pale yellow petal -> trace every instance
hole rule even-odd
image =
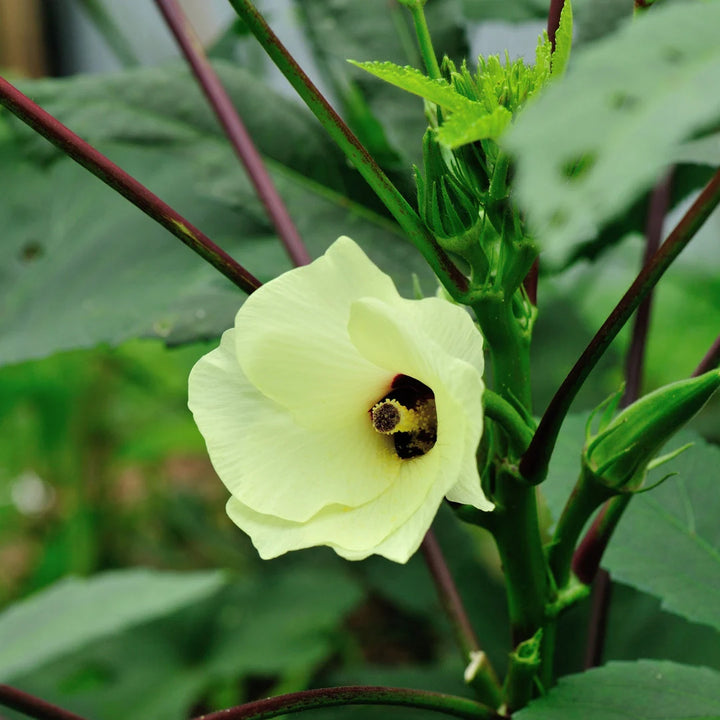
[[[274,514],[287,520],[302,521],[314,515],[324,507],[331,504],[360,505],[368,502],[387,489],[399,473],[403,462],[395,455],[387,439],[373,431],[368,414],[369,405],[348,413],[344,424],[332,424],[321,430],[299,426],[286,409],[262,395],[248,380],[238,365],[235,355],[234,330],[229,330],[223,336],[220,347],[200,359],[192,371],[189,382],[189,404],[199,428],[205,438],[211,460],[221,480],[240,501],[260,513]]]
[[[376,364],[411,376],[427,385],[435,394],[438,422],[438,440],[432,451],[441,455],[446,463],[451,458],[461,458],[454,481],[446,489],[451,500],[471,504],[482,509],[492,509],[492,504],[484,497],[476,467],[475,454],[483,429],[482,394],[484,390],[481,374],[482,364],[482,338],[464,309],[437,298],[429,298],[421,301],[401,300],[391,305],[371,299],[362,299],[353,304],[349,326],[350,334],[360,353]],[[444,340],[441,346],[436,341],[437,336]]]
[[[397,480],[379,497],[361,507],[328,506],[304,523],[292,523],[255,512],[235,498],[228,500],[227,511],[232,520],[250,536],[262,558],[272,558],[291,550],[320,545],[330,545],[341,555],[350,559],[358,559],[378,552],[385,542],[386,551],[379,553],[402,563],[416,550],[437,511],[448,483],[442,479],[443,468],[439,467],[437,460],[429,453],[422,457],[404,461],[404,468]]]
[[[389,385],[388,372],[374,365],[360,355],[348,338],[347,327],[351,304],[360,297],[370,296],[393,301],[399,298],[392,280],[375,266],[352,240],[340,237],[323,256],[309,265],[281,275],[252,294],[241,308],[236,317],[236,346],[240,364],[247,377],[265,395],[292,410],[298,422],[310,427],[320,427],[343,421],[348,414],[375,402]]]

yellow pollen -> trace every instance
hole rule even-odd
[[[372,406],[369,411],[370,419],[374,429],[391,440],[396,456],[402,460],[411,460],[427,454],[436,444],[438,424],[435,399],[431,388],[408,376],[399,375],[394,378],[388,394]]]
[[[395,399],[385,398],[371,408],[372,423],[376,431],[382,434],[391,435],[398,432],[414,433],[427,428],[435,422],[434,402],[430,401],[420,404],[416,410],[408,409]]]

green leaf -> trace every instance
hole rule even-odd
[[[634,660],[640,658],[667,660],[684,664],[705,666],[720,670],[720,633],[704,625],[689,622],[678,615],[662,611],[657,598],[629,587],[621,583],[613,583],[604,656],[608,660]],[[586,628],[589,618],[585,616],[582,630],[579,626],[573,640]],[[574,643],[577,650],[582,652],[583,648]]]
[[[501,106],[494,109],[491,113],[487,114],[484,108],[478,104],[471,106],[454,113],[437,129],[437,137],[440,142],[452,148],[483,139],[497,139],[509,124],[512,118],[512,113],[506,108]]]
[[[551,76],[559,78],[564,74],[570,55],[572,45],[573,25],[573,21],[572,4],[570,0],[565,0],[561,13],[559,25],[555,37],[555,50],[552,56],[552,63]]]
[[[426,118],[416,97],[398,92],[394,87],[348,65],[348,57],[358,61],[383,60],[420,67],[422,63],[414,38],[410,14],[396,3],[389,3],[385,0],[331,0],[294,0],[294,8],[324,77],[329,79],[333,93],[340,99],[343,115],[377,160],[387,163],[383,168],[394,170],[409,179],[408,169],[421,161],[421,139],[426,127]],[[424,9],[436,49],[459,63],[468,56],[469,47],[466,35],[466,23],[460,0],[432,0]],[[388,148],[401,156],[388,159]],[[409,184],[409,193],[414,194],[414,186]]]
[[[120,342],[132,337],[159,337],[172,344],[216,336],[230,326],[244,295],[175,239],[116,194],[17,122],[11,136],[0,142],[0,186],[4,252],[0,262],[0,364],[14,363],[68,349]],[[262,280],[270,279],[291,266],[244,173],[186,69],[175,67],[143,69],[119,74],[33,82],[23,86],[38,103],[98,147],[194,223]],[[412,272],[426,279],[432,275],[417,251],[408,243],[367,186],[302,106],[279,97],[242,70],[220,62],[216,67],[268,164],[271,173],[314,257],[322,253],[340,234],[355,238],[384,270],[397,274],[401,291],[410,293]]]
[[[633,498],[604,556],[603,565],[617,580],[659,597],[663,608],[695,622],[704,623],[720,630],[720,526],[717,521],[720,514],[720,495],[718,491],[717,470],[720,465],[720,448],[708,444],[698,436],[690,433],[682,433],[672,445],[680,446],[692,439],[694,446],[657,471],[662,476],[672,472],[678,474],[653,490]]]
[[[572,5],[576,31],[574,39],[574,43],[578,48],[583,44],[596,41],[615,31],[622,23],[631,21],[633,14],[633,4],[623,0],[603,0],[602,4],[594,0],[575,0]]]
[[[715,30],[720,23],[720,4],[691,2],[659,6],[640,20],[622,28],[619,33],[576,54],[573,66],[561,81],[554,84],[518,118],[514,128],[503,136],[508,150],[517,156],[517,192],[548,261],[559,264],[571,253],[577,243],[595,235],[602,226],[625,211],[640,194],[653,184],[667,165],[671,163],[681,143],[720,118],[720,96],[707,90],[720,84],[720,47]]]
[[[123,720],[131,707],[134,716],[168,720],[192,716],[191,708],[201,702],[206,706],[209,692],[227,683],[242,693],[243,686],[260,677],[287,684],[298,678],[303,682],[341,648],[342,622],[363,597],[358,583],[348,574],[347,567],[324,551],[309,551],[299,557],[245,569],[243,575],[218,592],[176,612],[136,626],[92,644],[63,659],[45,665],[21,676],[23,689],[85,716],[113,720]],[[229,704],[242,702],[242,694]]]
[[[206,598],[220,589],[226,581],[219,572],[176,573],[142,570],[108,572],[89,579],[69,578],[7,609],[0,616],[0,678],[4,681],[98,640],[125,630],[129,627],[167,614]]]
[[[472,111],[477,104],[459,93],[444,79],[431,79],[415,68],[408,66],[399,66],[391,62],[361,62],[349,61],[354,65],[387,82],[406,91],[419,96],[451,111]],[[482,106],[478,106],[483,110]]]
[[[703,720],[717,720],[720,716],[720,673],[707,668],[687,666],[669,662],[643,660],[632,663],[616,662],[579,674],[560,679],[559,684],[544,697],[530,703],[528,707],[513,715],[518,720],[577,720],[580,716],[584,720]]]

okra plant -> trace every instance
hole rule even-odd
[[[203,479],[217,489],[213,510],[225,509],[221,537],[203,571],[100,567],[86,579],[66,579],[15,601],[0,618],[0,704],[35,718],[193,717],[266,718],[333,708],[338,717],[447,716],[484,719],[720,718],[720,451],[686,426],[691,420],[717,441],[717,411],[711,399],[719,385],[720,260],[710,217],[720,199],[720,2],[699,0],[642,2],[435,0],[297,0],[295,8],[335,106],[311,82],[251,0],[230,0],[238,20],[206,54],[177,0],[155,0],[188,65],[140,68],[101,4],[84,4],[128,67],[115,74],[54,80],[0,79],[3,246],[0,363],[10,366],[63,351],[148,337],[194,348],[187,403],[214,470]],[[467,37],[478,21],[544,21],[532,58],[470,53]],[[400,661],[378,664],[358,620],[384,618]],[[300,102],[277,95],[256,65],[258,45],[291,84]],[[710,219],[693,248],[694,265],[680,255]]]

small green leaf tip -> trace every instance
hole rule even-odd
[[[565,0],[561,13],[559,25],[555,37],[555,49],[552,55],[551,66],[551,77],[559,77],[564,74],[570,55],[572,43],[573,22],[572,5],[570,0]]]
[[[650,462],[663,445],[697,413],[720,386],[720,371],[715,370],[698,377],[673,383],[645,396],[625,409],[588,441],[583,458],[583,465],[586,471],[607,486],[617,490],[636,491],[641,485]]]

